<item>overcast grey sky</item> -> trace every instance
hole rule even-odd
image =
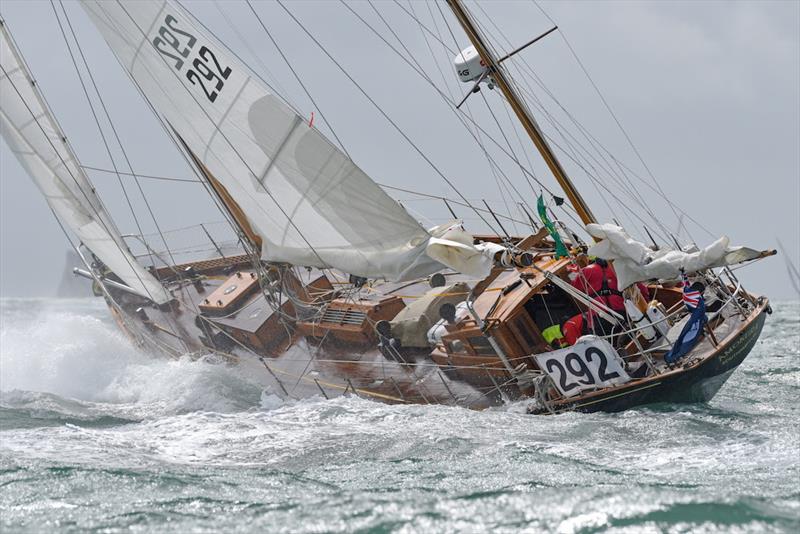
[[[566,36],[638,148],[656,179],[673,200],[717,235],[728,234],[735,244],[772,249],[780,238],[797,265],[800,258],[800,1],[772,2],[643,2],[569,1],[540,3]],[[287,3],[288,7],[469,199],[487,198],[500,210],[503,206],[498,187],[478,147],[437,94],[337,1]],[[319,51],[275,3],[255,2],[259,14],[307,85],[322,111],[356,162],[378,182],[448,196],[455,194]],[[66,241],[36,189],[3,142],[0,151],[0,295],[52,295],[62,275]],[[83,164],[107,168],[111,166],[48,1],[1,0],[0,10]],[[67,1],[64,5],[136,172],[187,178],[193,177],[79,6]],[[573,115],[622,160],[646,177],[644,170],[557,32],[522,54]],[[219,2],[184,2],[187,7],[255,70],[271,82],[302,112],[315,111],[244,2],[227,0]],[[141,182],[163,229],[222,218],[197,184]],[[413,55],[439,84],[460,97],[468,87],[457,83],[450,59],[432,43],[444,72],[440,76],[419,27],[393,2],[374,3]],[[523,43],[551,26],[532,1],[481,3],[493,21],[513,43]],[[741,271],[746,287],[777,299],[793,297],[782,258],[777,256]],[[90,175],[121,229],[136,230],[115,175],[94,172]],[[601,220],[626,219],[612,200],[612,213],[585,176],[565,163]],[[438,10],[445,12],[460,47],[468,44],[444,6],[413,2],[413,9],[427,24],[438,19],[443,38],[453,46]],[[397,195],[404,205],[426,223],[440,223],[447,217],[443,205]],[[468,107],[479,123],[503,141],[479,94],[472,96]],[[640,189],[666,227],[678,229],[674,215],[648,188]],[[393,39],[367,2],[353,2],[351,7]],[[524,143],[538,176],[549,186],[555,186],[530,143]],[[513,164],[505,160],[503,169],[525,195],[533,195]],[[133,182],[124,177],[138,214],[146,212]],[[483,91],[504,124],[508,124],[496,93]],[[714,239],[691,225],[691,234],[701,246]],[[481,231],[479,221],[464,211],[468,227]],[[145,231],[153,231],[153,223],[143,216]],[[121,162],[119,149],[113,147],[115,160]],[[502,37],[491,32],[490,38],[502,43]]]

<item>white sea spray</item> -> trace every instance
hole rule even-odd
[[[334,532],[530,531],[589,532],[598,530],[795,531],[800,527],[800,458],[797,397],[800,374],[800,304],[777,303],[757,347],[713,401],[706,405],[659,405],[616,414],[570,414],[536,417],[525,415],[518,407],[480,412],[444,406],[388,406],[358,398],[314,399],[284,402],[235,367],[201,361],[161,359],[135,351],[107,319],[101,302],[75,301],[46,305],[29,301],[0,301],[0,528],[7,531],[80,530]]]

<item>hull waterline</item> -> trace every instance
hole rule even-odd
[[[742,328],[728,339],[710,356],[669,373],[628,384],[623,387],[614,389],[589,399],[559,406],[554,412],[570,411],[595,412],[618,412],[644,405],[660,403],[701,403],[710,401],[744,360],[756,344],[762,331],[767,316],[771,311],[768,303],[765,299]],[[549,413],[543,409],[537,409],[530,412],[538,414]]]

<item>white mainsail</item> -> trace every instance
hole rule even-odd
[[[262,241],[262,259],[306,266],[331,267],[361,276],[399,280],[427,275],[444,267],[425,253],[431,237],[429,233],[342,152],[280,100],[212,38],[194,24],[189,14],[172,2],[160,0],[132,1],[106,1],[82,0],[82,4],[117,57],[151,105],[193,155],[237,203],[249,226]]]
[[[74,233],[88,249],[135,292],[160,304],[167,302],[173,298],[158,281],[141,266],[129,252],[117,230],[95,193],[94,189],[68,144],[64,135],[48,108],[10,36],[4,23],[0,23],[0,130],[9,147],[45,197],[49,205],[60,221]]]

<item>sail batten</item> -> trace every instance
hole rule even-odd
[[[0,66],[2,73],[0,80],[0,128],[2,135],[12,152],[40,190],[54,214],[65,227],[69,228],[98,259],[135,292],[160,304],[168,302],[172,297],[160,283],[138,263],[128,250],[114,223],[105,210],[55,119],[50,112],[29,71],[23,61],[4,23],[0,23]]]

